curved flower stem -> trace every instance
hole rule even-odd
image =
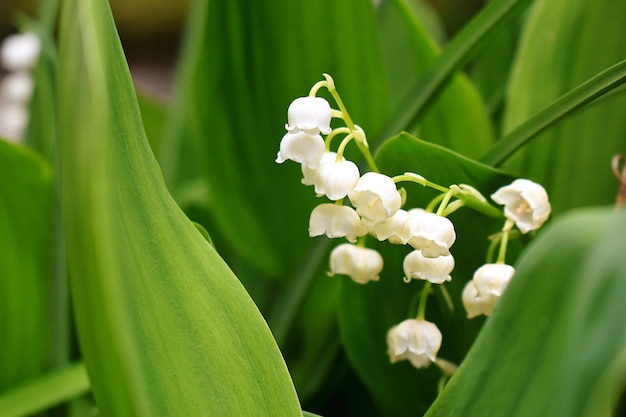
[[[337,151],[336,162],[341,162],[345,149],[347,145],[351,140],[355,139],[354,133],[350,133],[343,139]]]
[[[512,220],[507,219],[503,228],[502,235],[500,243],[500,247],[496,263],[503,264],[505,263],[506,251],[509,237],[509,233],[514,224]]]
[[[380,173],[380,171],[377,166],[370,151],[369,146],[365,143],[358,140],[356,140],[356,143],[371,169],[375,172]]]
[[[432,284],[429,280],[425,284],[421,294],[418,309],[416,318],[420,320],[424,320],[425,316],[425,312],[427,301],[428,296],[430,292]]]
[[[451,198],[453,194],[452,190],[449,190],[444,196],[440,205],[436,213],[438,215],[442,217]]]
[[[424,210],[429,213],[433,213],[435,208],[445,197],[447,193],[443,193],[438,195],[434,198],[429,203]]]
[[[323,80],[318,82],[312,86],[309,93],[309,97],[316,97],[317,93],[319,89],[324,87],[329,88],[327,80]],[[333,82],[333,86],[334,88],[334,84]]]
[[[446,193],[449,191],[449,188],[440,185],[426,179],[420,175],[413,173],[408,172],[403,174],[395,176],[391,179],[396,183],[401,182],[411,182],[419,184],[425,187],[433,188],[434,189]]]
[[[437,286],[440,290],[443,298],[449,310],[452,312],[454,311],[454,304],[451,297],[449,293],[446,289],[444,285],[439,285]]]
[[[330,147],[332,139],[339,134],[345,133],[346,134],[350,134],[350,130],[346,127],[342,127],[340,128],[333,129],[333,130],[330,134],[329,133],[325,139],[325,150],[326,152],[330,152]]]

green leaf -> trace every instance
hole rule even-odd
[[[42,158],[29,149],[0,140],[0,229],[0,334],[2,338],[0,345],[0,393],[39,374],[47,364],[48,357],[47,350],[49,343],[47,332],[48,325],[47,320],[49,304],[47,297],[48,289],[48,273],[50,266],[50,256],[48,247],[51,235],[52,180],[50,167]]]
[[[590,78],[624,59],[623,39],[626,35],[626,28],[622,18],[626,13],[626,3],[603,0],[591,2],[580,0],[538,0],[529,16],[511,78],[505,117],[505,133],[511,132],[558,98]],[[611,171],[610,161],[614,154],[624,152],[624,139],[626,135],[626,125],[623,120],[626,97],[622,94],[612,94],[610,98],[605,99],[543,133],[533,142],[518,152],[504,167],[541,183],[547,189],[555,213],[583,205],[609,204],[613,201],[617,185]],[[575,192],[571,191],[575,183]]]
[[[626,294],[626,262],[622,252],[626,242],[626,216],[624,212],[616,213],[609,209],[588,209],[562,217],[532,242],[517,264],[516,274],[465,360],[428,413],[428,417],[486,415],[529,416],[539,415],[588,417],[611,414],[624,386],[626,375],[626,330],[623,323],[624,301]]]
[[[365,285],[356,284],[345,277],[334,277],[343,280],[340,305],[340,324],[342,336],[350,360],[387,416],[413,416],[424,412],[435,398],[440,372],[434,367],[424,370],[416,370],[407,362],[391,365],[386,352],[386,334],[389,328],[412,315],[411,304],[424,284],[415,280],[407,284],[403,282],[402,259],[410,252],[410,248],[371,241],[367,246],[373,246],[381,252],[386,263],[379,282],[372,282]],[[440,357],[458,362],[463,358],[479,328],[480,320],[467,323],[464,310],[459,302],[462,289],[477,267],[484,263],[489,242],[486,237],[502,228],[503,220],[495,220],[466,208],[451,215],[457,234],[457,240],[451,250],[457,263],[450,282],[445,285],[455,305],[455,311],[449,311],[440,292],[436,291],[428,306],[426,319],[437,323],[444,336]],[[513,180],[510,176],[445,149],[419,140],[407,134],[402,134],[385,143],[377,152],[376,161],[384,174],[397,175],[409,171],[417,173],[436,183],[446,186],[456,183],[465,183],[475,187],[487,196],[501,186]],[[419,185],[410,183],[399,183],[408,193],[405,208],[424,207],[437,194]]]
[[[274,162],[284,130],[288,106],[295,98],[307,95],[313,84],[321,79],[324,72],[331,74],[352,118],[371,136],[380,129],[387,112],[387,90],[384,82],[372,84],[371,80],[384,80],[384,74],[373,7],[370,3],[356,0],[298,2],[283,0],[261,3],[238,0],[196,0],[192,6],[190,25],[185,41],[174,106],[161,158],[165,175],[171,187],[178,190],[182,183],[200,174],[205,178],[210,195],[208,205],[221,239],[237,253],[228,260],[234,265],[243,259],[273,278],[286,279],[304,263],[310,242],[306,232],[310,211],[317,202],[312,191],[302,186],[300,166],[290,162],[280,165]],[[219,248],[225,248],[215,230],[209,229]],[[286,25],[290,26],[289,35],[285,35]]]
[[[89,380],[84,365],[80,363],[63,368],[30,381],[5,393],[0,396],[0,415],[4,417],[20,417],[39,413],[55,405],[63,403],[89,391]]]
[[[517,127],[503,138],[485,155],[481,158],[482,162],[491,165],[499,165],[517,150],[546,130],[590,104],[595,104],[609,93],[626,82],[626,60],[603,71],[566,94],[560,97],[539,113]]]
[[[202,235],[181,211],[168,193],[144,132],[133,86],[107,2],[103,0],[67,1],[63,3],[60,39],[60,129],[63,195],[71,289],[80,345],[98,407],[103,415],[118,416],[263,415],[292,416],[301,414],[299,403],[284,362],[270,331],[256,307],[236,278]]]
[[[408,127],[417,124],[425,115],[439,95],[448,84],[454,75],[458,71],[494,36],[529,4],[531,0],[499,0],[491,2],[466,25],[444,49],[438,59],[409,93],[405,102],[386,124],[376,143],[387,138]]]
[[[418,128],[420,137],[430,142],[442,145],[468,156],[477,157],[492,145],[494,137],[487,112],[476,90],[462,73],[453,78],[429,111],[420,122]],[[397,108],[405,98],[407,87],[414,85],[436,60],[440,53],[439,48],[427,33],[409,0],[398,0],[393,2],[383,2],[380,7],[379,15],[383,45],[393,106]],[[395,135],[400,132],[391,132]]]

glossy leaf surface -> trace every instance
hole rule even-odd
[[[72,295],[82,352],[101,414],[118,416],[191,415],[301,415],[300,407],[287,370],[267,325],[244,289],[213,248],[177,206],[169,194],[145,135],[131,79],[106,1],[65,1],[62,13],[60,44],[60,118],[63,194]]]

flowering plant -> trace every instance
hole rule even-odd
[[[0,415],[215,416],[433,416],[504,415],[593,416],[623,413],[625,331],[622,319],[626,294],[626,220],[622,207],[626,197],[624,98],[619,87],[626,82],[623,44],[626,2],[554,0],[491,0],[455,35],[442,35],[444,11],[432,12],[422,2],[341,0],[248,2],[241,0],[193,0],[170,97],[162,103],[141,91],[138,72],[128,70],[133,50],[124,51],[107,0],[63,0],[40,2],[37,17],[18,14],[0,52]],[[132,23],[147,21],[160,8],[150,3],[150,10]]]

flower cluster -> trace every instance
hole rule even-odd
[[[387,334],[388,353],[392,363],[407,358],[417,369],[436,363],[446,375],[455,365],[436,357],[442,342],[442,335],[436,325],[424,319],[426,302],[433,283],[447,295],[442,284],[451,280],[455,262],[450,250],[456,239],[455,227],[447,215],[466,205],[502,218],[502,212],[490,204],[478,190],[466,184],[443,186],[432,182],[418,174],[409,172],[393,177],[380,173],[370,152],[364,131],[352,121],[329,75],[324,74],[326,79],[315,84],[307,97],[296,98],[289,107],[285,133],[275,162],[280,163],[290,160],[301,164],[303,184],[314,187],[316,195],[329,199],[313,209],[309,223],[309,236],[326,236],[330,238],[345,238],[349,243],[340,244],[330,253],[330,275],[343,274],[360,284],[379,280],[384,264],[382,256],[376,250],[366,247],[366,236],[393,244],[410,246],[411,250],[403,260],[405,283],[414,279],[425,281],[420,297],[416,318],[408,319],[391,328]],[[514,225],[524,234],[537,229],[547,220],[550,210],[547,194],[541,186],[528,180],[516,180],[510,185],[501,188],[491,196],[493,201],[504,206],[505,224],[495,243],[500,245],[498,260],[480,267],[465,288],[461,299],[470,318],[483,314],[490,315],[496,302],[503,293],[515,271],[513,267],[504,263],[507,242]],[[403,208],[406,190],[397,188],[397,183],[409,181],[441,192],[426,208]],[[358,166],[344,157],[345,148],[351,141],[355,142],[372,170],[361,174]],[[327,100],[316,95],[321,88],[326,88],[339,108],[334,110]],[[331,128],[332,118],[343,120],[342,127]],[[335,151],[331,145],[335,137],[344,137]]]
[[[41,46],[38,36],[33,33],[9,35],[0,45],[0,65],[7,73],[0,82],[0,137],[15,141],[21,141],[28,122],[29,116],[27,106],[34,88],[34,82],[30,72],[37,62]]]

